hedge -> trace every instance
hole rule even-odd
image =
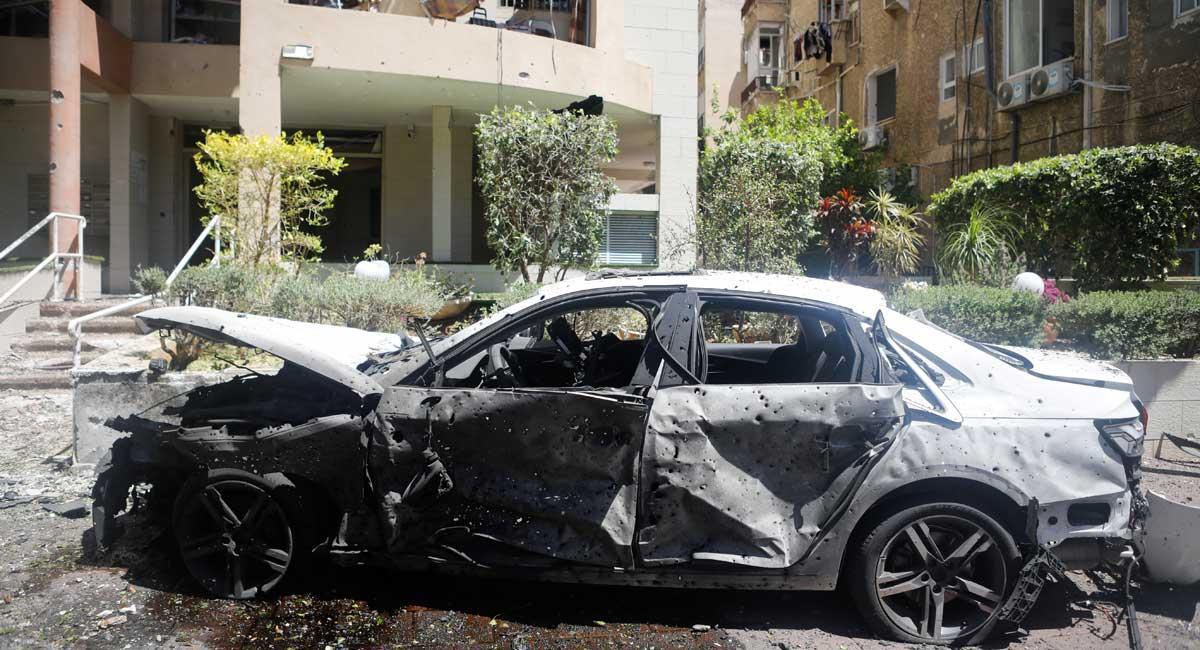
[[[956,178],[948,189],[933,196],[928,212],[935,217],[939,231],[967,219],[973,205],[982,204],[1004,209],[1020,234],[1017,248],[1036,269],[1048,277],[1075,277],[1083,290],[1137,288],[1149,279],[1162,279],[1178,262],[1177,248],[1191,243],[1200,228],[1200,150],[1168,144],[1095,149],[975,172]]]
[[[903,289],[892,295],[889,301],[893,309],[905,313],[920,309],[928,320],[942,328],[966,338],[988,343],[1027,346],[1036,345],[1042,338],[1046,306],[1043,299],[1035,294],[1007,289],[963,284],[934,286],[925,288]]]
[[[1133,292],[1104,291],[1085,294],[1070,302],[1050,306],[1049,315],[1057,321],[1059,339],[1077,349],[1101,358],[1118,359],[1149,359],[1167,356],[1178,358],[1193,358],[1200,350],[1200,293],[1188,291],[1151,291]]]

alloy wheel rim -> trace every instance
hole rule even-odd
[[[212,483],[190,496],[177,520],[176,534],[182,556],[191,574],[210,592],[228,598],[249,598],[273,588],[283,578],[291,564],[294,553],[291,527],[281,505],[261,487],[244,481],[227,480]]]
[[[1001,604],[1007,583],[1005,556],[993,537],[981,526],[964,518],[948,515],[934,515],[921,518],[905,526],[889,540],[878,560],[874,579],[876,597],[891,623],[909,634],[934,642],[954,641],[972,635],[990,621]]]

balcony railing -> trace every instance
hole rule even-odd
[[[779,86],[779,79],[778,72],[772,72],[765,75],[760,75],[752,79],[742,92],[741,97],[742,104],[749,102],[758,92],[765,91],[773,91],[775,87]]]
[[[480,3],[463,0],[455,2],[438,2],[434,0],[402,0],[387,5],[387,12],[400,15],[424,16],[494,29],[530,34],[582,45],[591,45],[593,40],[589,31],[589,0],[498,0],[485,7]],[[337,9],[361,10],[368,9],[373,5],[367,0],[323,0],[314,6]],[[288,0],[293,4],[310,5],[309,0]],[[467,12],[455,17],[461,11]]]

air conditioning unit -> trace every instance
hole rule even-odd
[[[1063,94],[1070,90],[1073,79],[1073,59],[1066,59],[1039,69],[1030,75],[1029,88],[1029,95],[1031,100],[1039,100]]]
[[[859,138],[863,149],[868,150],[885,147],[887,143],[886,132],[882,126],[869,126],[862,128],[859,132]]]
[[[1003,111],[1012,110],[1024,105],[1029,102],[1028,83],[1030,75],[1020,75],[1008,79],[1000,84],[997,90],[997,98],[998,110]]]

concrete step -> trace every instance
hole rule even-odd
[[[15,374],[8,374],[0,375],[0,390],[22,390],[67,389],[71,388],[71,380],[69,372],[65,370],[58,370],[54,371],[38,371]]]
[[[8,371],[23,372],[49,370],[63,370],[72,368],[72,352],[68,350],[49,350],[17,353],[4,364],[10,367]],[[105,350],[92,349],[80,352],[81,364],[85,364],[105,354]]]
[[[65,318],[70,319],[89,314],[126,302],[128,298],[123,297],[118,299],[85,301],[58,301],[54,302],[44,301],[39,304],[39,316],[46,318]],[[148,303],[129,308],[121,313],[121,315],[131,316],[154,306]]]
[[[117,316],[100,318],[87,322],[83,327],[85,333],[124,333],[135,334],[140,333],[134,319],[128,315]],[[26,333],[47,332],[55,332],[66,333],[70,318],[35,318],[26,322]]]
[[[69,354],[74,348],[74,340],[70,335],[54,332],[39,332],[20,335],[11,344],[11,349],[18,353],[55,352],[64,352]],[[81,347],[82,352],[95,351],[105,352],[115,349],[128,342],[139,338],[141,334],[121,333],[93,333],[85,327],[84,336]]]

